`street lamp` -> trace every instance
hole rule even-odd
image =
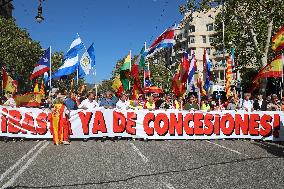
[[[35,18],[38,23],[41,23],[44,19],[42,15],[42,0],[39,0],[38,13],[38,14]]]

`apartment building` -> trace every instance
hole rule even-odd
[[[181,58],[184,51],[187,51],[191,57],[192,50],[194,50],[197,62],[198,71],[203,72],[203,59],[204,49],[206,49],[210,59],[213,64],[213,80],[214,84],[224,85],[225,77],[225,67],[222,63],[222,59],[224,61],[223,52],[219,52],[214,49],[211,44],[213,42],[214,26],[215,17],[219,13],[220,9],[218,8],[213,8],[206,12],[201,12],[185,13],[184,17],[179,24],[175,34],[176,42],[171,54],[172,58],[172,63],[178,63]],[[190,18],[190,14],[192,14],[192,21]],[[226,53],[225,57],[228,55]]]

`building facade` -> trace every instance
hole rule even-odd
[[[218,7],[210,9],[206,12],[201,12],[185,13],[184,17],[179,24],[175,34],[176,43],[172,51],[172,60],[176,60],[176,63],[181,58],[184,51],[188,52],[191,58],[191,54],[194,50],[196,56],[197,64],[197,68],[202,74],[203,68],[203,59],[204,49],[206,49],[210,59],[213,64],[212,72],[213,70],[213,80],[214,84],[220,85],[224,85],[225,79],[225,61],[228,54],[223,55],[223,52],[216,51],[211,44],[213,41],[213,35],[215,34],[214,25],[216,15],[221,11]]]
[[[0,0],[0,16],[5,18],[8,19],[8,18],[12,18],[12,16],[13,6],[11,2],[13,1],[10,0]]]

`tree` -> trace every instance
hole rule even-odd
[[[99,94],[103,94],[108,91],[113,91],[112,87],[112,83],[113,83],[112,79],[108,79],[110,80],[104,80],[98,85],[98,89],[97,89]]]
[[[33,71],[34,65],[39,59],[43,52],[39,42],[35,41],[30,38],[29,34],[26,30],[19,28],[16,24],[14,19],[5,19],[0,17],[0,47],[1,45],[0,52],[0,59],[3,63],[5,68],[9,73],[12,77],[18,81],[18,90],[21,92],[27,92],[31,90],[32,83],[29,79],[30,75]]]
[[[235,50],[238,61],[238,67],[243,75],[247,74],[247,67],[253,67],[258,70],[263,67],[275,57],[275,55],[271,48],[271,39],[272,37],[284,23],[284,18],[282,15],[284,11],[284,0],[252,0],[248,1],[244,0],[228,0],[224,1],[218,0],[202,0],[200,4],[194,2],[196,1],[190,1],[189,7],[193,10],[202,11],[216,5],[225,5],[220,7],[220,11],[215,20],[215,28],[216,32],[213,44],[216,50],[222,50],[223,44],[222,30],[223,28],[222,23],[224,20],[225,29],[224,48],[228,50],[231,46],[235,47]],[[253,75],[250,75],[251,79],[242,82],[251,82]],[[264,88],[261,92],[265,92]]]

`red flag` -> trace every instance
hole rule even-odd
[[[132,96],[132,99],[137,99],[139,94],[141,93],[142,89],[140,84],[139,73],[139,66],[137,64],[133,64],[131,70],[131,75],[133,78]]]
[[[188,53],[185,52],[181,62],[180,73],[180,79],[182,83],[186,83],[187,81],[189,69],[189,64]]]

